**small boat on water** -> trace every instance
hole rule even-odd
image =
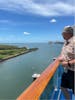
[[[32,75],[33,80],[38,79],[36,78],[40,77],[40,74],[35,73],[35,74]]]

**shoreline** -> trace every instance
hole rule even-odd
[[[30,48],[32,49],[28,49],[27,51],[19,53],[19,54],[12,55],[2,59],[0,61],[1,62],[14,58],[18,56],[32,52],[38,50],[38,48]]]

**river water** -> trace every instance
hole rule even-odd
[[[31,47],[36,47],[40,48],[36,51],[31,52],[17,57],[10,59],[0,63],[0,100],[9,100],[7,99],[11,100],[11,99],[15,100],[27,87],[31,84],[33,80],[32,78],[32,74],[37,73],[42,73],[46,68],[53,60],[52,61],[53,57],[57,57],[60,53],[62,45],[63,44],[56,44],[40,43],[29,43],[27,44],[13,44],[11,45],[16,45],[22,47],[22,46],[26,46],[30,48]],[[52,87],[52,82],[51,85]]]

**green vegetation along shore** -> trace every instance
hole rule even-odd
[[[20,47],[7,45],[0,45],[0,62],[1,62],[14,57],[27,53],[38,50],[38,48],[32,48],[28,49],[27,47]]]

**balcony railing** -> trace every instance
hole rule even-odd
[[[57,58],[56,60],[45,69],[43,73],[42,71],[42,73],[39,78],[37,78],[25,91],[16,99],[19,100],[39,100],[40,97],[43,92],[51,79],[54,74],[60,63]]]

